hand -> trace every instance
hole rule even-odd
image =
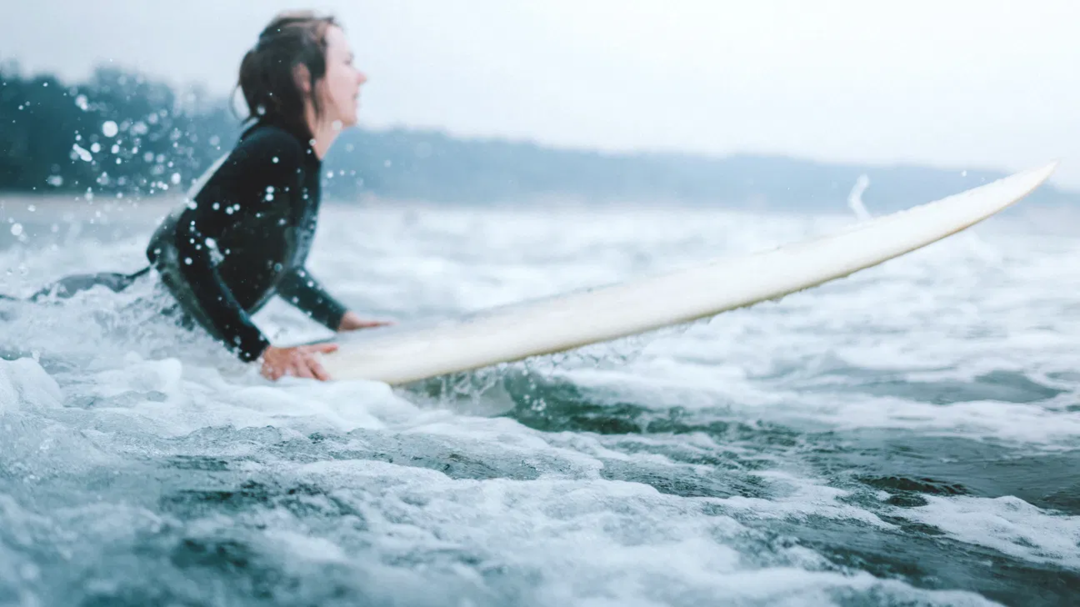
[[[339,347],[335,344],[319,344],[312,345],[283,348],[271,346],[266,349],[261,358],[262,363],[260,373],[265,377],[275,381],[286,375],[304,378],[317,379],[324,382],[331,378],[317,359],[317,354],[335,352]]]
[[[349,311],[343,317],[339,325],[338,332],[342,332],[390,325],[394,324],[393,321],[365,320],[361,319],[358,315],[353,312]]]

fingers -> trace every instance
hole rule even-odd
[[[283,375],[283,371],[279,366],[275,364],[269,356],[264,356],[262,359],[260,369],[260,374],[264,377],[272,381],[276,381]]]
[[[260,374],[264,377],[272,381],[276,381],[282,377],[282,371],[266,362],[261,365]]]
[[[330,375],[321,364],[318,358],[318,354],[331,353],[339,349],[337,344],[329,343],[289,348],[272,348],[265,354],[260,370],[260,374],[268,379],[275,381],[286,375],[307,379],[317,379],[321,381],[326,381],[331,379]]]
[[[330,376],[325,369],[319,362],[312,359],[310,369],[315,378],[321,381],[328,381],[330,378]]]
[[[307,361],[311,371],[315,378],[321,381],[328,381],[331,377],[314,354],[317,353],[331,353],[336,351],[340,348],[337,344],[329,343],[327,344],[319,344],[313,348],[314,352],[307,355]]]
[[[319,344],[310,346],[303,346],[284,350],[286,354],[283,361],[279,355],[271,359],[264,360],[260,372],[265,378],[275,381],[284,376],[289,376],[306,379],[316,379],[324,382],[332,378],[318,360],[317,355],[321,353],[331,353],[338,349],[337,344]]]
[[[390,320],[362,320],[358,317],[347,317],[341,324],[338,331],[350,331],[375,328],[393,325],[397,322]]]
[[[295,376],[308,379],[316,379],[320,381],[326,381],[330,379],[330,375],[313,355],[307,353],[298,358],[294,366]]]
[[[310,368],[310,361],[306,359],[304,359],[293,364],[293,375],[300,378],[310,379],[314,379],[314,375]]]

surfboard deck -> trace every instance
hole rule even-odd
[[[403,326],[367,330],[336,336],[340,350],[323,357],[323,364],[334,380],[364,379],[401,384],[567,350],[696,320],[804,290],[879,264],[942,239],[971,226],[1016,203],[1043,184],[1058,166],[1055,162],[941,199],[851,226],[831,235],[752,254],[718,259],[688,268],[541,300],[517,304],[413,327]]]

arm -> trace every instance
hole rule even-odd
[[[199,228],[200,220],[188,216],[190,211],[182,214],[177,224],[175,235],[176,257],[174,270],[183,284],[173,286],[173,291],[186,291],[187,297],[181,296],[177,298],[182,308],[228,348],[246,362],[257,360],[270,345],[268,341],[220,277],[207,242],[207,237]]]
[[[317,354],[333,352],[338,346],[330,344],[281,348],[272,346],[252,322],[250,316],[236,300],[219,275],[208,247],[196,244],[206,242],[194,221],[188,220],[182,224],[187,229],[178,229],[175,233],[186,245],[176,249],[183,257],[181,263],[168,263],[161,274],[177,296],[180,305],[213,335],[222,341],[245,362],[261,361],[261,375],[275,381],[285,375],[323,380],[331,379],[317,359]],[[175,274],[180,280],[170,280]]]
[[[278,286],[278,294],[316,321],[330,329],[339,332],[378,327],[393,324],[389,321],[365,320],[332,297],[306,269],[299,269],[286,275]]]
[[[307,314],[313,320],[334,331],[338,331],[342,325],[342,320],[347,313],[347,308],[328,293],[320,283],[304,268],[299,268],[286,274],[278,284],[276,293],[288,302]]]
[[[163,247],[164,259],[173,289],[182,307],[211,333],[246,362],[257,360],[270,345],[219,274],[211,243],[227,231],[240,228],[257,218],[267,205],[287,203],[283,198],[276,203],[266,193],[271,186],[275,191],[286,192],[295,187],[302,153],[299,143],[286,134],[270,132],[242,141],[195,196],[192,204],[179,215],[161,239],[172,245]]]

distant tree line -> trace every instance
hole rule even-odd
[[[1001,177],[1000,172],[947,170],[913,166],[882,167],[821,163],[782,157],[739,155],[722,158],[689,155],[650,153],[609,154],[594,151],[555,149],[526,142],[456,138],[436,131],[351,129],[344,134],[324,162],[326,197],[351,202],[367,196],[463,203],[527,203],[548,198],[571,198],[586,202],[673,202],[792,210],[841,209],[858,176],[866,174],[872,184],[863,198],[872,211],[885,211],[931,200]],[[85,83],[67,84],[50,74],[24,75],[13,62],[0,66],[0,191],[96,193],[148,196],[184,189],[233,144],[241,131],[241,122],[225,100],[196,87],[180,92],[143,74],[110,67],[99,67]],[[1032,197],[1045,203],[1075,202],[1080,196],[1045,186]]]

